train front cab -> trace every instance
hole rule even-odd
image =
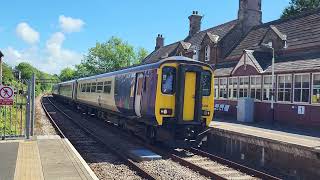
[[[177,146],[192,145],[197,144],[202,139],[202,135],[204,135],[213,117],[214,102],[213,73],[212,69],[206,65],[195,63],[181,63],[164,63],[158,70],[158,76],[159,74],[156,102],[156,112],[155,112],[158,123],[164,127],[158,131],[157,138],[159,138],[163,141],[174,141],[169,143]]]

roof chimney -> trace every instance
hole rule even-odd
[[[248,32],[255,26],[262,24],[262,17],[261,4],[261,0],[239,0],[239,4],[238,19],[239,20],[241,24],[243,29],[243,33],[245,34]]]
[[[194,11],[191,13],[193,14],[188,17],[189,19],[189,36],[192,36],[201,30],[201,22],[202,16],[198,14],[198,11]]]
[[[155,50],[156,50],[164,46],[164,38],[162,34],[158,34],[158,35],[156,39],[156,43]]]

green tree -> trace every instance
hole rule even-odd
[[[68,67],[66,68],[64,68],[61,72],[59,76],[60,80],[63,81],[67,81],[75,78],[75,70],[72,69]]]
[[[297,15],[298,14],[302,12],[303,12],[316,9],[320,7],[320,0],[291,0],[289,6],[285,8],[282,14],[281,18],[286,18]]]
[[[148,51],[147,50],[143,48],[140,48],[137,50],[136,57],[134,64],[140,64],[143,60],[144,59],[147,57],[148,53]]]
[[[12,70],[12,67],[11,67],[5,63],[3,63],[2,68],[3,72],[2,70],[3,75],[2,73],[3,77],[3,84],[9,84],[11,82],[15,80],[14,74]]]
[[[113,70],[132,65],[135,61],[135,54],[133,46],[130,45],[119,38],[115,37],[112,37],[111,39],[104,43],[96,43],[96,46],[90,49],[89,50],[88,55],[83,58],[82,64],[84,67],[88,72],[88,74],[97,74],[105,72],[113,71]]]
[[[31,79],[33,73],[35,73],[36,77],[37,76],[40,74],[39,70],[38,70],[30,64],[25,62],[20,63],[18,66],[17,65],[15,69],[21,72],[21,78],[24,79]]]

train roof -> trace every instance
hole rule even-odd
[[[190,62],[203,65],[208,67],[211,68],[212,68],[210,65],[202,62],[191,59],[186,57],[180,56],[172,56],[174,57],[169,57],[156,62],[155,63],[145,64],[140,65],[126,68],[121,70],[110,72],[98,75],[86,77],[78,79],[78,80],[82,81],[83,80],[88,80],[98,78],[106,77],[115,75],[120,74],[138,71],[152,68],[156,68],[160,67],[163,63],[166,63],[171,61],[174,62],[178,61],[183,62]]]
[[[70,84],[74,83],[76,80],[68,80],[70,81],[61,82],[56,85],[61,85]]]

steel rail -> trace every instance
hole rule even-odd
[[[129,135],[125,132],[121,131],[117,128],[111,125],[105,124],[109,127],[111,127],[111,130],[115,133],[121,133],[121,135],[125,136],[132,139],[134,142],[139,144],[147,148],[164,157],[169,158],[185,167],[186,167],[202,175],[210,178],[220,180],[224,180],[228,178],[222,177],[222,176],[203,168],[174,154],[170,152],[166,152],[161,148],[153,145],[147,144],[143,141],[140,139],[136,138],[132,138],[132,136],[127,136]],[[226,165],[234,169],[249,175],[252,175],[258,178],[264,179],[279,180],[279,178],[270,175],[259,171],[228,160],[222,158],[214,155],[210,156],[209,153],[193,148],[191,148],[191,152],[206,157],[223,165]],[[217,157],[215,158],[212,157]]]
[[[132,170],[136,171],[138,175],[139,175],[143,178],[151,180],[155,180],[156,178],[151,174],[150,174],[142,167],[137,163],[132,160],[127,156],[126,157],[125,152],[110,146],[110,145],[106,143],[99,137],[94,134],[86,128],[81,125],[74,120],[73,118],[68,115],[54,104],[48,97],[46,97],[47,99],[54,108],[62,114],[74,124],[80,128],[82,130],[89,135],[94,139],[100,143],[103,144],[106,149],[117,156],[127,164]],[[52,121],[55,128],[59,129],[59,135],[60,133],[64,136],[62,137],[65,137],[63,133],[60,129],[57,124],[48,112],[45,107],[45,106],[41,100],[41,102],[43,107],[47,113],[46,114]]]
[[[256,170],[251,168],[234,162],[220,157],[209,153],[195,148],[191,148],[190,151],[195,154],[206,157],[212,160],[232,168],[235,169],[239,170],[239,171],[247,174],[252,175],[258,178],[272,180],[281,180],[281,178],[278,178],[268,174],[261,171]]]

